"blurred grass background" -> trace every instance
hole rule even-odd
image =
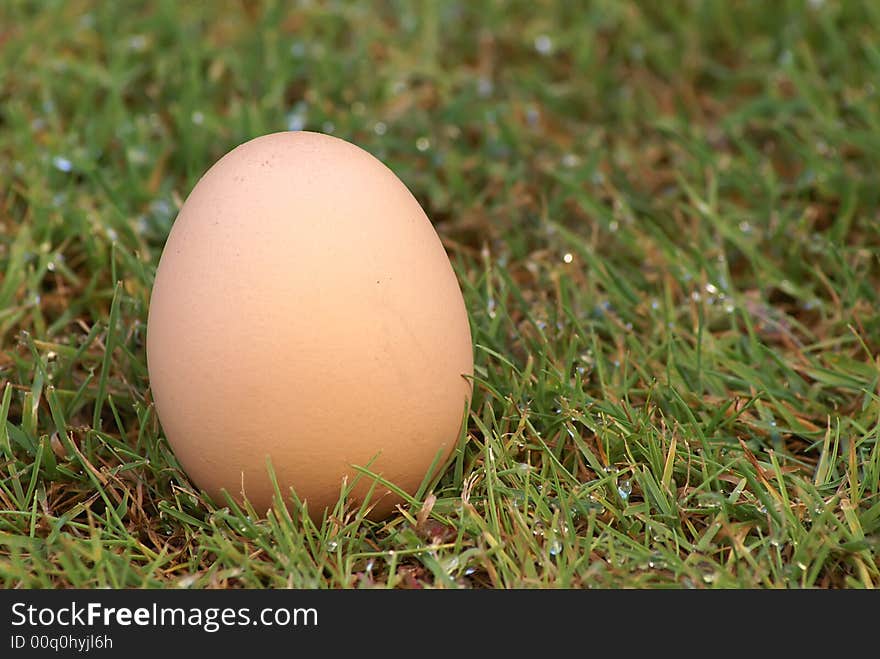
[[[880,6],[870,2],[795,1],[555,2],[29,2],[10,0],[0,7],[0,580],[5,586],[602,587],[873,587],[880,583],[880,472],[878,375],[880,252],[880,102]],[[477,386],[467,434],[438,484],[384,523],[368,522],[343,502],[316,527],[296,511],[274,510],[268,517],[203,499],[173,460],[151,405],[143,344],[151,283],[162,246],[179,206],[202,173],[227,150],[259,134],[287,129],[323,131],[353,141],[385,161],[417,196],[446,244],[464,290],[476,344]]]

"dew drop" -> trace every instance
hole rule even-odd
[[[547,34],[543,34],[536,37],[534,41],[534,47],[537,52],[542,55],[550,55],[553,51],[553,41]]]
[[[144,51],[147,45],[147,38],[143,35],[139,34],[137,35],[133,35],[128,41],[128,45],[130,50],[137,52]]]
[[[68,159],[62,156],[55,156],[52,161],[54,167],[60,171],[65,172],[70,172],[73,167],[72,162]]]
[[[300,103],[295,106],[286,118],[288,131],[301,131],[306,127],[307,121],[307,110],[305,104]]]

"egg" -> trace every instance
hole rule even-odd
[[[272,505],[275,492],[269,466],[288,505],[291,487],[316,520],[338,501],[343,483],[352,484],[351,501],[369,503],[373,519],[386,517],[401,500],[383,480],[411,494],[443,464],[460,437],[472,393],[473,351],[468,318],[459,283],[440,239],[419,203],[392,170],[366,151],[344,140],[312,132],[283,132],[258,137],[231,150],[202,176],[179,211],[160,259],[151,296],[147,332],[147,361],[153,401],[166,438],[189,478],[222,505],[224,491],[239,502],[246,497],[261,514]]]

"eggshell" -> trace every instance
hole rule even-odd
[[[229,152],[202,177],[185,202],[170,233],[157,270],[148,319],[147,356],[152,393],[161,424],[176,455],[191,479],[219,501],[223,489],[238,500],[244,494],[261,513],[271,506],[274,492],[266,465],[269,458],[285,498],[292,486],[315,518],[337,501],[344,475],[350,484],[357,473],[353,465],[364,466],[413,494],[436,459],[442,463],[458,439],[471,394],[472,343],[464,301],[448,257],[426,214],[404,184],[382,163],[367,152],[341,139],[310,132],[283,132],[256,138]],[[371,498],[374,519],[387,515],[400,500],[379,483]],[[362,476],[352,496],[361,500],[375,481]]]

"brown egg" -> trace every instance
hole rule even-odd
[[[147,359],[152,391],[161,424],[179,461],[194,482],[222,504],[222,489],[240,501],[244,494],[260,513],[271,507],[274,491],[266,464],[270,461],[286,501],[291,486],[316,518],[337,501],[344,476],[350,485],[362,465],[413,494],[436,460],[440,465],[458,440],[471,394],[472,344],[465,304],[447,255],[424,211],[403,183],[373,155],[341,139],[304,131],[265,135],[241,145],[220,159],[198,182],[179,213],[161,257],[152,294],[147,333]],[[372,485],[373,519],[387,515],[401,499],[373,479],[362,475],[352,496],[361,501]]]

